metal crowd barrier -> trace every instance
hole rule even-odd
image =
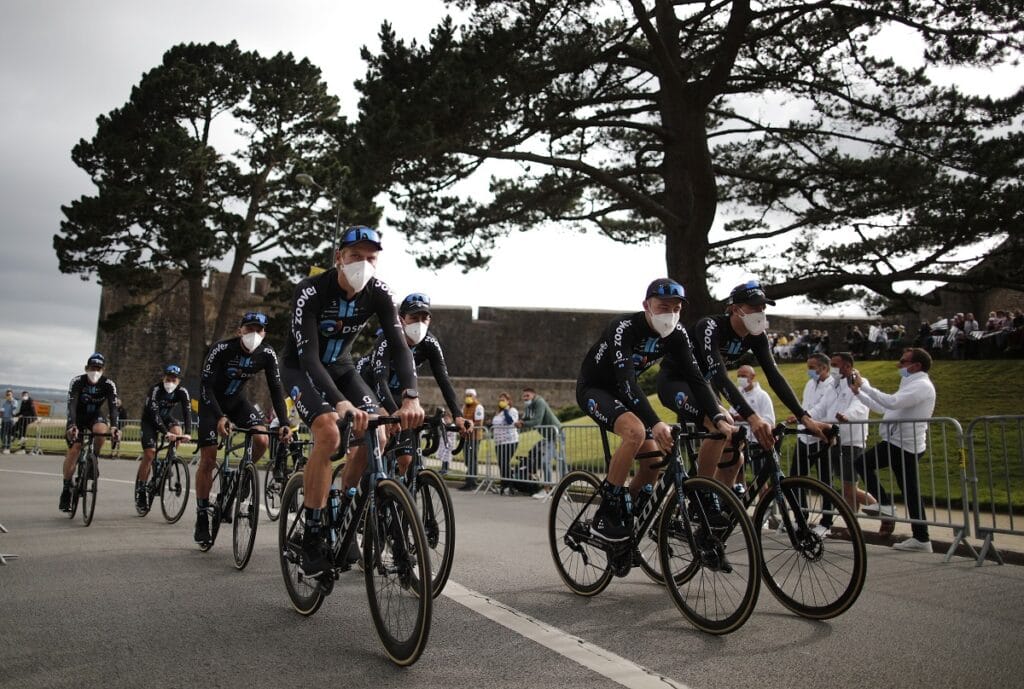
[[[1016,518],[1024,499],[1014,495],[1014,482],[1019,489],[1024,483],[1024,416],[988,416],[975,419],[968,426],[966,434],[971,490],[970,501],[973,513],[974,537],[984,541],[977,558],[977,565],[981,566],[990,550],[1001,565],[1003,560],[997,549],[991,547],[996,534],[1024,536],[1024,521]]]

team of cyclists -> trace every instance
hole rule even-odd
[[[263,371],[277,419],[289,418],[288,400],[314,439],[304,475],[305,530],[302,537],[302,568],[309,575],[321,572],[330,560],[324,534],[319,532],[331,482],[331,456],[339,445],[338,420],[349,414],[357,438],[381,408],[400,419],[399,473],[404,473],[410,459],[409,434],[425,420],[417,387],[417,369],[428,361],[455,424],[469,432],[448,374],[439,340],[430,333],[430,298],[418,292],[406,296],[397,307],[389,287],[374,275],[382,242],[375,229],[359,225],[342,232],[331,269],[298,282],[293,295],[287,340],[280,358],[264,341],[267,316],[252,311],[242,317],[236,335],[212,346],[203,365],[199,399],[196,543],[209,543],[209,497],[219,438],[228,436],[232,425],[266,430],[263,414],[243,395],[248,380]],[[732,486],[741,467],[740,461],[720,469],[727,442],[737,430],[718,398],[723,395],[740,414],[761,446],[772,446],[771,425],[752,410],[726,373],[727,366],[751,352],[777,395],[803,425],[823,438],[828,425],[809,417],[775,364],[767,335],[766,306],[774,304],[755,280],[733,288],[724,314],[701,318],[689,332],[679,320],[687,304],[683,285],[663,277],[648,285],[640,311],[613,318],[583,359],[575,395],[582,410],[600,426],[621,437],[600,489],[602,500],[590,528],[596,536],[612,542],[630,537],[632,504],[641,487],[656,480],[655,459],[642,459],[628,488],[626,484],[634,458],[672,447],[672,428],[658,417],[638,384],[638,376],[660,360],[657,390],[660,402],[676,412],[678,420],[720,433],[723,440],[705,440],[699,451],[698,473]],[[73,379],[69,388],[66,455],[60,509],[69,509],[71,476],[85,430],[94,431],[97,453],[109,428],[117,442],[116,385],[103,375],[105,359],[99,352],[88,357],[85,373]],[[147,499],[144,490],[159,433],[178,443],[191,434],[190,397],[181,384],[181,368],[171,363],[147,396],[142,421],[143,458],[137,476],[137,502]],[[342,478],[342,499],[350,499],[368,461],[364,444],[349,452]],[[370,353],[357,362],[351,351],[357,336],[374,316],[381,327]],[[260,459],[268,447],[267,435],[254,435],[254,460]],[[291,440],[290,423],[280,423],[275,429],[282,446]],[[104,400],[110,411],[110,421],[101,414]],[[383,444],[387,430],[377,429]]]

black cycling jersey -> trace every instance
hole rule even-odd
[[[667,337],[662,338],[648,325],[644,311],[626,314],[613,320],[585,356],[581,369],[578,387],[599,387],[611,392],[649,427],[660,421],[637,382],[637,377],[668,353],[673,353],[683,372],[689,367],[688,378],[694,385],[693,389],[701,404],[713,418],[718,412],[718,406],[713,393],[698,371],[688,333],[679,324]]]
[[[356,364],[356,369],[367,383],[377,394],[388,413],[394,413],[400,406],[395,400],[400,397],[404,387],[392,365],[391,348],[387,339],[382,336],[376,341],[370,354],[363,357]],[[421,342],[411,347],[415,368],[419,368],[425,363],[429,362],[431,369],[453,418],[461,416],[461,407],[449,377],[440,342],[429,332]]]
[[[744,419],[748,418],[755,413],[728,375],[727,366],[735,363],[747,352],[752,352],[771,388],[787,408],[799,419],[806,413],[779,369],[772,355],[770,343],[767,334],[739,336],[732,327],[728,313],[702,318],[694,325],[693,338],[697,362],[705,379],[711,382],[714,388],[723,394]],[[674,375],[678,363],[669,355],[662,364],[663,375]]]
[[[116,402],[117,395],[116,384],[109,378],[101,376],[95,384],[90,383],[86,374],[82,374],[72,379],[69,386],[67,402],[67,428],[74,426],[80,421],[92,424],[95,417],[99,416],[103,401],[107,402],[110,413],[109,425],[115,428],[118,420],[118,412]]]
[[[192,426],[191,399],[187,389],[179,384],[172,393],[167,393],[162,381],[151,387],[147,396],[140,419],[151,422],[160,433],[167,433],[169,426],[184,422],[184,434],[190,435]],[[177,416],[173,412],[176,405],[181,411]]]
[[[265,375],[275,413],[281,418],[288,418],[276,352],[268,343],[262,343],[251,353],[244,349],[239,336],[216,343],[209,351],[201,375],[200,397],[204,407],[218,417],[226,415],[222,405],[234,406],[236,400],[244,399],[241,394],[247,381],[262,370]]]
[[[350,300],[338,282],[337,267],[305,279],[297,285],[293,302],[292,321],[288,341],[283,352],[283,362],[286,367],[304,371],[316,389],[331,407],[346,399],[335,382],[339,375],[354,368],[351,350],[353,342],[371,316],[377,316],[385,337],[393,350],[393,363],[402,389],[416,390],[416,375],[412,355],[407,346],[390,289],[382,281],[375,279]]]

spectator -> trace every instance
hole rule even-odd
[[[2,450],[4,454],[10,454],[10,449],[14,428],[14,418],[17,413],[18,404],[15,402],[12,389],[6,390],[4,399],[0,408],[0,443],[2,443]]]
[[[34,401],[27,391],[23,391],[21,397],[21,401],[18,413],[18,420],[15,429],[15,439],[21,441],[20,452],[26,452],[27,437],[28,427],[37,419],[37,413]]]
[[[820,353],[811,355],[807,360],[807,372],[808,380],[803,391],[802,406],[812,418],[822,418],[812,413],[810,409],[817,409],[819,414],[830,407],[832,397],[836,394],[836,385],[830,374],[830,363],[828,357]],[[808,475],[810,470],[810,457],[817,453],[819,440],[815,435],[799,434],[793,451],[790,475]],[[819,460],[818,473],[824,482],[828,476],[828,468],[821,466],[828,460]],[[795,416],[790,416],[786,423],[792,423],[797,420]],[[824,467],[824,477],[821,476]]]
[[[993,332],[998,330],[999,328],[997,317],[997,313],[994,311],[990,311],[988,319],[986,323],[985,330],[988,332]]]
[[[512,404],[510,395],[506,392],[501,392],[498,397],[498,411],[491,420],[492,436],[494,441],[499,467],[499,473],[502,481],[501,494],[513,495],[512,483],[511,462],[518,444],[519,436],[517,425],[519,418],[518,411]]]
[[[848,327],[846,338],[847,348],[852,352],[859,355],[863,352],[864,347],[865,337],[863,333],[857,325]]]
[[[522,390],[522,400],[524,404],[524,411],[521,421],[517,423],[517,427],[538,431],[541,437],[538,442],[541,446],[540,451],[544,480],[547,485],[551,483],[551,468],[553,459],[558,458],[558,473],[560,477],[566,475],[565,459],[558,453],[556,436],[561,436],[561,424],[543,397],[539,396],[533,388],[525,386]],[[542,499],[547,496],[548,491],[543,486],[532,497]]]
[[[930,324],[926,321],[922,321],[921,325],[919,329],[917,338],[915,340],[915,346],[923,348],[926,348],[930,346],[932,333]],[[850,352],[856,354],[859,352]]]
[[[973,313],[969,312],[965,314],[963,322],[963,331],[969,336],[973,332],[979,330],[979,325]]]
[[[877,476],[877,469],[890,466],[905,498],[909,517],[913,520],[923,520],[924,514],[918,483],[918,462],[926,449],[927,435],[927,423],[913,420],[930,419],[934,411],[936,392],[928,374],[932,361],[931,356],[922,348],[907,348],[898,362],[901,380],[897,393],[887,394],[874,389],[854,371],[850,383],[850,388],[870,409],[883,413],[883,423],[880,429],[881,441],[854,462],[857,474],[865,479],[867,490],[878,498],[878,505],[865,505],[864,513],[893,516],[895,512],[891,496],[887,495]],[[897,550],[932,552],[927,524],[916,521],[912,524],[913,536],[893,546]]]
[[[466,388],[462,417],[468,421],[471,420],[476,428],[468,435],[464,445],[464,452],[467,468],[466,481],[458,490],[473,490],[477,487],[478,453],[479,445],[483,437],[483,426],[485,415],[485,410],[477,397],[477,391],[473,388]]]
[[[854,369],[854,358],[851,353],[839,352],[832,356],[830,364],[838,373],[836,392],[831,408],[822,416],[822,420],[833,420],[840,423],[840,444],[830,448],[830,467],[833,473],[839,475],[842,485],[843,496],[854,512],[858,511],[861,505],[874,505],[878,501],[871,494],[858,488],[854,465],[856,460],[864,454],[868,429],[865,424],[856,422],[866,421],[869,416],[869,409],[852,390],[850,382]]]
[[[756,413],[774,427],[776,420],[773,403],[769,395],[757,382],[755,369],[749,365],[742,365],[737,371],[737,387],[745,400]],[[742,422],[743,418],[735,408],[730,407],[728,411],[735,421]]]

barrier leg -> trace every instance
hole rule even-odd
[[[4,553],[0,553],[0,566],[7,565],[7,559],[16,559],[19,557],[14,554]],[[8,530],[0,522],[0,533],[8,533]]]
[[[994,533],[990,531],[986,533],[983,544],[976,561],[976,566],[979,567],[983,565],[989,551],[990,549],[992,551],[999,565],[1003,565],[1005,564],[997,548],[992,547],[994,537]]]
[[[968,548],[973,556],[977,557],[978,553],[970,543],[966,539],[967,528],[954,529],[954,538],[944,557],[943,562],[948,563],[955,553],[959,545],[963,544]]]

